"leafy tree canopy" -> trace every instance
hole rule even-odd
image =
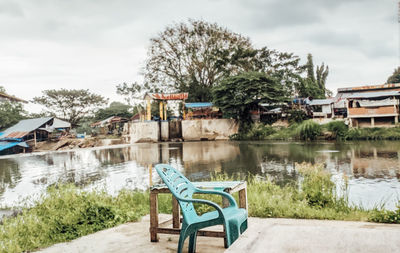
[[[74,126],[76,126],[80,120],[86,116],[90,115],[96,108],[103,106],[107,103],[107,99],[99,95],[89,92],[89,90],[82,89],[78,90],[72,89],[71,90],[65,89],[56,90],[46,90],[42,91],[43,95],[41,97],[37,97],[33,98],[33,102],[37,104],[43,105],[49,112],[49,113],[53,113],[59,117],[68,121]]]
[[[391,76],[387,79],[387,83],[400,83],[400,67],[399,67],[397,68],[396,68]]]
[[[259,103],[274,103],[286,101],[286,96],[288,95],[282,85],[274,78],[264,73],[256,72],[246,72],[238,75],[226,78],[221,81],[220,85],[214,87],[212,91],[213,93],[213,103],[223,111],[224,115],[233,118],[238,119],[242,122],[250,122],[251,118],[250,111],[257,109]]]
[[[107,108],[101,109],[98,110],[95,115],[95,120],[103,120],[108,118],[112,116],[117,116],[121,117],[128,118],[132,117],[132,113],[130,112],[131,106],[118,102],[112,102]]]
[[[156,37],[152,38],[145,69],[145,82],[165,93],[175,91],[190,92],[189,101],[211,101],[211,88],[217,84],[220,80],[227,76],[241,72],[251,70],[251,62],[257,52],[253,49],[249,39],[220,26],[215,23],[210,23],[202,21],[189,20],[188,23],[180,23],[167,27],[160,33]]]

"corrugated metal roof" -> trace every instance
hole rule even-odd
[[[70,123],[66,121],[61,120],[57,118],[54,118],[53,122],[52,127],[56,129],[61,128],[69,128],[71,127],[71,123]]]
[[[380,92],[371,92],[355,93],[348,97],[349,98],[368,98],[381,97],[396,96],[400,96],[400,92],[398,91],[382,91]]]
[[[15,146],[19,146],[27,148],[30,146],[25,142],[12,142],[0,141],[0,151],[1,151],[11,148]]]
[[[314,99],[307,104],[311,105],[327,105],[333,103],[333,101],[330,97],[329,99]]]
[[[206,108],[211,107],[214,105],[210,102],[197,102],[193,103],[185,103],[185,107],[190,108]]]
[[[31,119],[21,120],[20,122],[13,126],[5,130],[4,133],[1,138],[21,138],[45,124],[52,120],[54,118],[50,117],[46,117],[48,118],[41,118]]]
[[[393,84],[388,84],[372,85],[368,85],[352,87],[340,88],[338,88],[338,92],[349,92],[366,91],[370,90],[389,89],[393,89],[400,88],[400,83],[391,83]]]

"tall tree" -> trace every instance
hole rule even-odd
[[[307,54],[307,62],[304,66],[307,74],[306,78],[302,81],[301,86],[299,89],[299,96],[306,97],[311,96],[315,98],[324,98],[331,93],[326,87],[326,83],[327,77],[329,73],[329,67],[324,65],[323,62],[321,66],[317,66],[314,73],[314,67],[313,58],[311,54]]]
[[[249,39],[220,26],[214,23],[210,23],[203,21],[188,20],[188,23],[180,23],[167,27],[160,33],[156,37],[152,38],[145,69],[145,81],[154,87],[160,88],[162,92],[176,91],[185,92],[190,92],[189,100],[194,101],[211,101],[211,88],[216,85],[222,79],[227,76],[251,69],[251,62],[256,52],[253,48]]]
[[[388,76],[387,83],[400,83],[400,67],[397,67],[394,71],[392,75],[389,78]]]
[[[247,72],[234,76],[228,77],[222,80],[221,83],[213,88],[213,103],[222,110],[225,116],[232,117],[239,120],[244,123],[251,122],[251,118],[250,111],[258,108],[259,103],[273,103],[285,101],[288,94],[286,94],[284,89],[275,78],[271,77],[264,73],[256,72]]]
[[[264,47],[256,50],[256,54],[252,62],[254,71],[263,72],[273,77],[282,85],[286,92],[293,95],[297,93],[302,81],[301,75],[304,71],[304,67],[300,65],[300,58],[292,53],[284,52],[280,52],[276,50],[271,49]]]
[[[33,102],[44,106],[49,113],[53,113],[59,117],[68,121],[74,126],[78,124],[81,119],[91,114],[93,114],[96,108],[103,106],[107,103],[107,99],[99,95],[92,93],[85,89],[77,90],[73,89],[69,90],[65,89],[56,90],[46,90],[42,91],[43,95],[39,97],[34,97]]]

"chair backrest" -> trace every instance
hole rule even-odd
[[[166,164],[159,164],[155,166],[156,170],[173,195],[178,198],[185,199],[191,199],[193,195],[195,188],[193,184],[184,176],[178,171],[171,166]],[[184,217],[187,215],[191,216],[193,215],[197,216],[193,205],[191,202],[179,201]]]

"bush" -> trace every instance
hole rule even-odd
[[[297,123],[299,123],[303,121],[308,119],[307,113],[302,110],[298,110],[292,109],[294,110],[290,110],[286,113],[288,113],[288,120],[290,124]]]
[[[265,125],[261,123],[255,123],[248,127],[243,129],[240,133],[230,136],[231,141],[232,140],[264,140],[270,135],[276,132],[273,127],[269,125]]]
[[[398,205],[396,210],[395,211],[383,210],[374,210],[369,218],[369,221],[383,223],[393,223],[400,224],[400,205]]]
[[[334,121],[327,123],[325,126],[328,131],[332,132],[334,136],[333,137],[337,139],[345,139],[348,132],[348,126],[342,121]]]
[[[318,137],[317,136],[321,135],[321,126],[317,123],[311,120],[305,120],[307,121],[303,121],[297,128],[297,133],[300,139],[303,140],[314,140]]]

